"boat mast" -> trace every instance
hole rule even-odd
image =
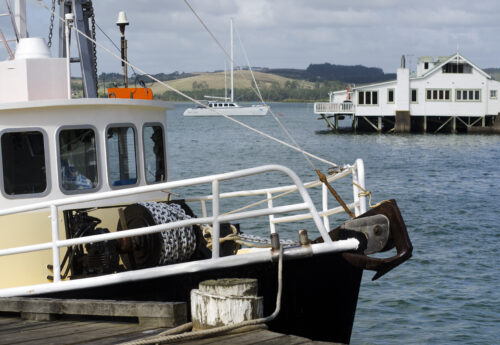
[[[75,59],[70,58],[71,62],[79,62],[81,66],[84,97],[89,98],[97,98],[97,73],[94,56],[94,50],[92,42],[83,37],[79,34],[75,34],[79,58]],[[58,0],[60,8],[60,15],[63,19],[67,13],[74,13],[74,26],[89,37],[92,37],[90,30],[89,22],[93,15],[93,9],[91,0]],[[66,57],[65,23],[60,22],[59,33],[59,57]]]
[[[224,87],[225,85],[224,92],[225,90],[224,96],[226,102],[227,100],[227,67],[225,59],[224,61]]]
[[[19,39],[20,38],[26,38],[27,36],[26,21],[26,1],[24,0],[16,0],[14,10],[15,8],[15,30],[18,41]],[[10,7],[8,2],[7,5]]]
[[[231,17],[230,22],[230,44],[231,42],[230,51],[230,76],[231,96],[231,102],[234,102],[234,93],[233,74],[233,67],[234,69],[233,62],[233,21]]]

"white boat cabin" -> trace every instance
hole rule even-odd
[[[207,105],[210,108],[224,108],[235,107],[239,107],[239,105],[233,102],[227,102],[213,101],[209,101]]]

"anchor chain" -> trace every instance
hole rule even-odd
[[[93,41],[92,43],[93,63],[93,69],[95,80],[96,93],[98,97],[98,73],[97,64],[96,41],[96,30],[95,11],[91,0],[89,3],[89,9],[91,12],[91,24],[92,26],[91,37]]]
[[[52,43],[53,32],[55,13],[55,0],[52,0],[51,13],[49,29],[48,42],[47,44],[50,49],[52,45]]]

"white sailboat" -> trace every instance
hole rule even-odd
[[[222,97],[204,96],[207,98],[211,99],[206,106],[199,106],[186,109],[183,114],[185,116],[219,116],[223,115],[232,116],[262,116],[267,114],[269,106],[263,105],[241,106],[234,101],[234,80],[233,76],[234,72],[233,47],[233,23],[231,18],[230,25],[230,39],[231,43],[230,58],[230,85],[231,87],[230,98],[226,97]]]

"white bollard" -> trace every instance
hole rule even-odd
[[[257,297],[257,279],[220,279],[201,282],[198,289],[191,290],[191,313],[193,325],[193,330],[207,329],[222,326],[236,324],[248,320],[259,318],[263,317],[263,297]]]

